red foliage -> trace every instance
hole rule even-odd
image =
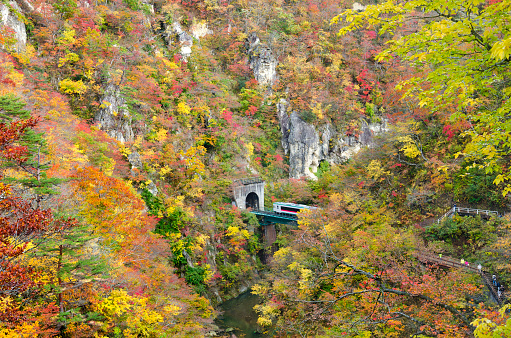
[[[0,193],[3,197],[0,201],[0,297],[16,296],[37,285],[33,279],[34,269],[29,266],[24,266],[14,259],[25,253],[29,242],[35,245],[42,239],[61,232],[75,224],[72,219],[54,219],[51,209],[41,209],[36,200],[25,200],[15,194],[11,186],[0,183]],[[36,126],[36,119],[29,119],[6,124],[0,124],[0,159],[22,163],[26,161],[27,149],[18,145],[20,138],[27,129]],[[0,321],[8,322],[13,325],[26,320],[26,313],[20,308],[14,306],[0,314]],[[1,180],[4,175],[0,175]]]

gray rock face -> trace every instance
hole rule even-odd
[[[292,112],[289,116],[286,111],[288,104],[283,98],[277,105],[277,113],[281,129],[282,137],[281,141],[286,155],[289,155],[289,159],[290,165],[289,174],[291,178],[299,178],[303,177],[315,180],[318,178],[313,174],[316,172],[321,161],[325,160],[332,164],[339,164],[345,162],[360,150],[362,147],[371,145],[373,141],[374,135],[382,133],[386,131],[386,123],[369,124],[364,120],[361,121],[360,135],[356,136],[346,136],[337,132],[331,124],[326,124],[320,127],[316,130],[315,126],[309,124],[302,120],[296,112]]]
[[[180,53],[185,60],[191,55],[191,48],[193,45],[193,38],[187,32],[183,30],[181,26],[178,22],[174,22],[172,25],[172,32],[176,35],[181,46]]]
[[[255,78],[261,86],[269,86],[273,85],[277,78],[277,73],[276,69],[278,62],[270,48],[261,44],[260,40],[255,33],[251,33],[251,35],[247,38],[246,45],[249,57],[249,67],[253,70]]]
[[[140,155],[136,150],[133,150],[127,157],[128,161],[133,169],[138,168],[136,169],[141,169],[143,165]]]
[[[14,36],[17,41],[15,45],[17,52],[21,52],[25,50],[26,45],[27,41],[27,37],[25,24],[20,20],[18,18],[14,12],[5,4],[0,2],[1,24],[6,26],[14,31]],[[8,2],[11,8],[16,12],[21,13],[21,9],[16,2],[12,0]]]
[[[296,112],[290,114],[289,134],[288,138],[290,165],[290,177],[295,178],[299,178],[304,176],[311,179],[316,179],[314,173],[319,165],[321,151],[319,139],[319,135],[314,126],[303,121]]]
[[[121,95],[119,88],[113,84],[109,84],[105,91],[105,95],[102,99],[102,107],[98,112],[94,118],[94,121],[98,123],[101,130],[104,130],[110,136],[123,143],[126,142],[132,142],[134,139],[134,134],[131,125],[131,116],[125,105],[125,100]]]
[[[130,163],[132,170],[131,168],[131,173],[132,175],[136,175],[136,170],[134,169],[138,169],[141,170],[143,166],[143,163],[139,153],[135,150],[133,150],[127,157],[129,163]],[[151,181],[149,184],[147,184],[145,188],[154,196],[156,196],[159,192],[157,187],[154,182]]]

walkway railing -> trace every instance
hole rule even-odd
[[[480,275],[484,283],[489,290],[493,297],[500,306],[507,297],[508,292],[501,292],[500,297],[496,288],[493,284],[489,275],[490,273],[488,269],[482,266],[480,271],[474,264],[470,265],[470,263],[463,263],[459,260],[448,256],[442,256],[428,252],[420,251],[416,251],[415,255],[418,259],[420,261],[424,263],[435,264],[446,267],[451,268],[464,268],[476,273]]]
[[[476,216],[477,215],[495,216],[499,216],[499,212],[491,210],[475,209],[472,208],[458,207],[455,206],[450,209],[441,217],[437,220],[437,223],[441,223],[441,222],[444,218],[449,217],[456,213],[461,214],[472,215]]]

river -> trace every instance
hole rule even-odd
[[[234,333],[237,337],[256,338],[269,337],[267,336],[256,332],[257,328],[257,315],[253,309],[253,306],[260,303],[262,299],[258,296],[252,294],[248,291],[241,294],[237,297],[227,301],[219,305],[218,309],[222,314],[214,321],[222,330],[235,329],[230,333]]]

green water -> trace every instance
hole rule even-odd
[[[249,290],[246,292],[241,294],[237,297],[223,303],[219,306],[218,311],[223,312],[215,321],[216,325],[225,330],[231,328],[235,329],[230,333],[234,333],[237,337],[254,338],[260,338],[268,336],[256,332],[257,326],[257,315],[253,309],[254,305],[258,304],[262,301],[259,296],[251,294]]]

